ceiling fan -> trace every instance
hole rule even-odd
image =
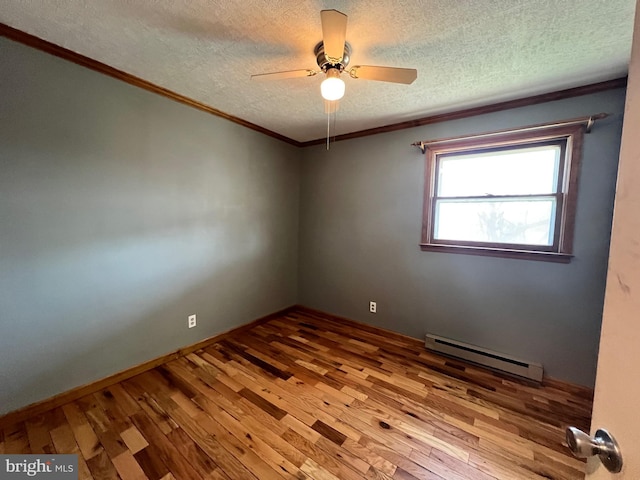
[[[347,15],[336,10],[321,10],[321,17],[323,39],[315,46],[314,53],[320,70],[303,69],[260,74],[250,76],[252,80],[275,80],[314,76],[322,72],[326,76],[321,85],[321,94],[325,101],[325,108],[334,110],[337,106],[337,101],[341,99],[345,92],[345,83],[340,77],[345,70],[351,78],[373,80],[405,84],[411,84],[417,77],[417,70],[413,69],[377,66],[357,65],[347,70],[350,61],[351,47],[346,41]]]

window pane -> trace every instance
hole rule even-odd
[[[489,200],[471,201],[449,200],[437,200],[436,205],[436,213],[434,225],[434,239],[441,240],[471,241],[476,242],[524,244],[546,246],[553,246],[555,211],[556,201],[554,197],[529,200],[509,200],[501,201]]]
[[[438,170],[438,187],[437,196],[469,196],[547,194],[556,192],[560,151],[560,146],[553,145],[471,154],[444,155],[439,157]]]

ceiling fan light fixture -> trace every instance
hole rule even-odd
[[[321,82],[321,94],[324,99],[330,101],[335,101],[340,99],[344,96],[345,90],[345,83],[340,77],[340,73],[338,69],[334,68],[329,68],[326,73],[326,79]]]

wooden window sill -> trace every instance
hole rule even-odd
[[[569,263],[573,257],[571,254],[550,252],[510,249],[506,249],[490,247],[476,247],[439,244],[431,244],[421,243],[420,247],[422,251],[435,251],[443,253],[451,253],[497,257],[541,261],[560,263]]]

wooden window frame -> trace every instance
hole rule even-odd
[[[537,128],[529,131],[511,131],[435,141],[426,144],[425,159],[425,180],[421,250],[536,260],[569,263],[573,255],[574,230],[578,188],[578,176],[582,153],[584,125],[563,125]],[[557,143],[562,145],[558,178],[559,185],[556,194],[556,214],[553,246],[549,246],[462,241],[440,240],[434,239],[434,225],[437,173],[437,163],[440,156],[455,153],[470,154],[488,151]]]

